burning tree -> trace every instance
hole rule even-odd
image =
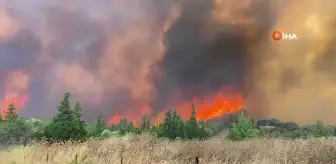
[[[4,119],[8,121],[13,121],[17,119],[18,117],[17,113],[16,112],[16,108],[14,104],[13,103],[9,105],[8,109],[5,113],[5,115]]]

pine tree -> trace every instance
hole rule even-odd
[[[18,116],[16,112],[16,108],[14,104],[12,104],[14,103],[10,104],[6,112],[5,113],[5,120],[8,121],[13,121],[18,119]]]
[[[107,124],[103,117],[102,113],[100,113],[97,120],[96,125],[95,134],[96,136],[100,136],[101,134],[104,130],[108,129]]]
[[[71,105],[70,100],[71,95],[70,93],[66,93],[63,99],[58,107],[58,112],[56,115],[53,119],[51,124],[46,127],[44,133],[47,138],[53,140],[59,140],[63,141],[70,140],[81,140],[85,138],[87,133],[84,127],[85,123],[85,122],[81,120],[80,115],[81,117],[81,112],[80,114],[81,109],[78,102],[78,105],[76,105],[75,110],[71,109]]]
[[[6,144],[23,144],[25,140],[29,137],[27,136],[29,128],[22,119],[21,120],[16,112],[16,109],[14,104],[10,104],[6,112],[5,111],[5,116],[3,122],[2,124],[1,122],[1,128],[4,128],[0,130],[0,141],[4,141],[8,143]]]
[[[118,133],[122,136],[125,135],[128,131],[128,123],[126,118],[121,118],[119,122],[116,127],[116,129],[120,132]]]
[[[165,119],[162,125],[159,126],[160,130],[159,136],[164,137],[166,137],[170,139],[176,139],[177,137],[184,138],[185,138],[185,126],[183,121],[177,113],[178,112],[174,111],[168,110],[165,115]]]
[[[185,123],[181,118],[177,112],[178,111],[174,111],[173,114],[173,118],[176,131],[176,135],[175,140],[176,138],[176,137],[183,138],[183,140],[186,136],[185,125]]]
[[[80,120],[82,116],[82,112],[81,114],[82,110],[81,107],[78,101],[75,106],[74,111],[75,118]]]
[[[139,123],[139,128],[140,132],[145,132],[150,130],[150,123],[149,119],[146,112],[145,114],[144,112],[144,116],[143,114],[141,121]]]
[[[130,121],[128,124],[128,131],[127,132],[131,133],[135,133],[137,130],[135,126],[134,125],[133,121]]]
[[[160,128],[160,132],[159,136],[164,137],[165,137],[169,138],[174,139],[174,135],[173,137],[172,133],[169,132],[173,131],[170,129],[174,129],[172,127],[172,113],[170,109],[169,112],[168,110],[165,114],[165,118],[164,121],[160,126],[161,130]]]
[[[119,122],[115,127],[114,129],[120,132],[118,133],[121,135],[125,135],[127,133],[133,132],[137,132],[137,130],[134,125],[132,121],[128,122],[126,118],[121,118]]]
[[[77,125],[75,130],[78,132],[77,137],[75,138],[79,138],[82,139],[86,137],[88,133],[87,132],[85,128],[86,127],[86,123],[83,119],[82,121],[82,109],[79,102],[77,102],[74,109],[74,120],[75,118],[74,124]]]
[[[0,113],[0,123],[4,121],[3,119],[4,119],[1,112]]]
[[[186,134],[188,139],[199,138],[200,136],[200,129],[197,121],[196,114],[196,109],[194,103],[192,106],[192,111],[191,115],[189,119],[186,123]]]
[[[68,91],[68,93],[65,93],[63,100],[58,107],[59,112],[68,111],[71,109],[71,105],[70,100],[71,95]]]

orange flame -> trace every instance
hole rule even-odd
[[[30,78],[28,74],[22,71],[12,71],[11,73],[10,71],[6,77],[5,86],[5,93],[3,99],[4,100],[0,100],[0,111],[2,115],[5,115],[7,109],[10,104],[14,104],[15,105],[17,109],[23,108],[26,104],[28,101],[29,97],[27,91],[28,84]]]
[[[220,92],[214,97],[209,97],[202,100],[195,98],[194,99],[192,103],[195,105],[196,111],[196,116],[198,120],[209,120],[221,117],[221,116],[234,113],[239,111],[243,109],[243,101],[242,94],[238,94],[233,96],[231,95],[226,95],[222,92]],[[183,106],[177,108],[177,112],[181,115],[182,119],[187,120],[190,116],[191,112],[191,103],[189,102],[184,104],[183,105]]]
[[[14,104],[17,110],[18,109],[23,108],[27,102],[28,102],[29,98],[28,94],[25,94],[16,98],[5,98],[5,99],[0,101],[0,111],[2,116],[5,116],[6,114],[7,109],[10,104]]]
[[[243,103],[243,97],[241,93],[237,93],[232,95],[228,95],[221,91],[216,94],[217,95],[202,98],[202,99],[196,97],[191,101],[182,102],[177,106],[176,110],[179,114],[183,120],[187,120],[190,118],[192,109],[192,104],[196,105],[195,106],[196,112],[196,116],[199,121],[205,121],[222,117],[222,116],[238,112],[242,110],[244,106]],[[135,123],[139,121],[141,117],[140,115],[136,116],[126,116],[122,117],[119,115],[115,115],[109,120],[109,124],[117,124],[121,118],[125,118],[129,121]],[[164,119],[166,110],[165,110],[157,115],[156,115],[154,123],[156,124],[162,123]],[[152,113],[147,111],[152,111],[148,106],[139,111],[142,114],[146,112],[150,117]]]
[[[118,124],[120,120],[124,118],[128,120],[126,121],[132,122],[136,127],[141,117],[141,114],[142,116],[145,112],[148,116],[151,116],[152,114],[152,110],[149,106],[145,106],[143,107],[139,110],[140,111],[136,113],[139,115],[134,115],[134,113],[126,116],[122,116],[118,114],[116,114],[111,118],[108,120],[108,124],[110,125],[114,124]]]
[[[217,95],[207,97],[203,97],[202,99],[196,97],[191,101],[187,101],[179,104],[176,109],[180,116],[183,120],[187,120],[190,118],[192,109],[192,104],[194,104],[196,112],[196,118],[200,121],[205,121],[222,117],[222,116],[227,115],[238,112],[242,110],[244,106],[242,93],[238,93],[233,95],[227,95],[223,92],[221,91],[216,94]],[[163,122],[165,115],[166,110],[158,115],[155,121],[156,124]]]

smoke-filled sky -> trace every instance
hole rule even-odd
[[[332,32],[330,21],[334,20],[335,10],[328,6],[336,6],[332,0],[310,0],[303,2],[256,0],[160,0],[135,0],[131,1],[115,0],[73,0],[69,1],[51,0],[33,0],[22,2],[22,0],[1,0],[0,5],[0,93],[3,106],[7,102],[15,102],[19,106],[21,115],[42,118],[53,116],[57,110],[57,105],[65,92],[71,91],[74,99],[82,103],[85,119],[94,120],[101,111],[108,117],[115,115],[140,115],[145,111],[155,115],[164,109],[195,97],[203,97],[222,91],[227,94],[244,93],[246,104],[246,108],[258,116],[267,117],[278,117],[289,120],[298,119],[301,123],[318,119],[332,121],[329,117],[331,111],[336,114],[335,102],[336,92],[333,81],[336,67],[332,64],[336,63],[334,51],[328,49],[332,44],[332,37],[324,35],[321,32]],[[269,40],[272,30],[288,30],[299,34],[300,41],[275,43]],[[303,26],[314,13],[318,17],[310,24]],[[300,5],[305,5],[311,11],[299,11]],[[325,28],[319,30],[319,24]],[[314,46],[307,46],[308,42]]]

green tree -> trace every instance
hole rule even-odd
[[[4,121],[4,119],[1,112],[0,113],[0,123]]]
[[[328,137],[332,135],[332,132],[330,128],[324,125],[325,124],[321,121],[317,121],[317,123],[313,125],[304,127],[303,129],[310,132],[315,137]]]
[[[82,140],[86,138],[87,134],[87,133],[84,126],[85,122],[81,120],[80,115],[81,109],[78,102],[74,110],[71,107],[70,99],[71,95],[70,93],[66,93],[63,99],[58,107],[58,112],[54,118],[53,117],[52,123],[45,128],[44,133],[46,138],[53,140],[63,141],[70,140]]]
[[[243,114],[245,113],[240,113],[238,117],[238,120],[231,125],[230,130],[229,137],[233,140],[242,140],[259,136],[260,132],[260,130],[256,128],[256,127],[250,119]]]
[[[185,127],[186,125],[186,138],[189,139],[204,139],[210,137],[213,133],[214,132],[210,129],[205,128],[205,122],[198,122],[196,115],[196,109],[194,103],[192,106],[192,110],[190,118],[186,122]]]
[[[30,118],[32,119],[25,120],[25,123],[28,128],[29,128],[29,132],[27,133],[27,137],[28,136],[30,141],[37,141],[43,138],[44,137],[44,133],[43,131],[45,127],[45,125],[44,125],[42,120],[34,119],[36,118]]]
[[[23,120],[19,119],[11,121],[6,121],[0,124],[0,143],[3,145],[7,145],[5,144],[12,145],[19,144],[23,144],[27,143],[27,139],[29,138],[28,133],[29,135],[29,127],[25,124]]]
[[[74,109],[74,119],[75,131],[76,131],[78,136],[75,138],[81,139],[86,138],[88,134],[88,131],[87,133],[85,126],[86,128],[86,123],[82,118],[82,109],[79,102],[77,102]]]
[[[149,119],[146,112],[145,114],[144,112],[144,116],[143,114],[141,121],[138,123],[139,127],[138,125],[140,133],[144,132],[148,132],[150,129],[150,123]]]
[[[177,137],[182,138],[184,139],[186,135],[185,134],[185,126],[184,122],[180,117],[176,111],[172,111],[170,110],[166,112],[164,122],[157,128],[159,128],[158,131],[160,137],[166,137],[170,139],[176,139]]]
[[[200,139],[204,139],[208,138],[213,135],[214,135],[214,133],[212,129],[208,128],[205,127],[205,124],[207,124],[203,121],[202,121],[198,123],[198,132],[196,138]]]
[[[186,137],[185,124],[185,123],[181,118],[177,112],[178,111],[174,111],[173,114],[173,124],[176,130],[176,134],[178,138],[179,137],[183,139]]]
[[[191,115],[189,119],[186,123],[186,136],[188,139],[199,138],[200,128],[198,124],[196,116],[196,111],[194,103],[192,106],[192,111]]]
[[[76,120],[77,118],[77,122],[78,120],[79,122],[83,120],[81,120],[82,114],[82,109],[79,102],[77,102],[74,109],[74,115]],[[84,123],[86,122],[84,121],[83,121]]]
[[[14,104],[10,104],[7,111],[5,113],[5,119],[0,125],[0,143],[3,145],[23,144],[27,142],[26,141],[28,137],[29,132],[29,128],[28,127],[22,119],[17,115],[15,106]]]
[[[95,134],[96,136],[100,136],[104,130],[108,129],[107,124],[103,117],[102,113],[100,113],[97,120],[95,130]]]
[[[119,133],[121,136],[127,134],[125,133],[136,132],[136,129],[132,121],[128,122],[126,118],[121,118],[119,122],[115,127],[114,129],[118,131],[119,131]]]
[[[112,131],[112,132],[117,130],[116,126],[118,125],[112,124],[107,128],[111,131]]]

